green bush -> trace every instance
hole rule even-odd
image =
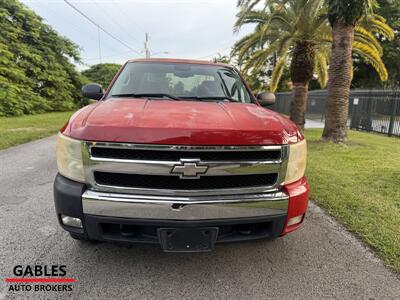
[[[75,68],[72,62],[80,62],[79,47],[66,38],[61,36],[32,11],[22,4],[15,0],[1,1],[0,11],[0,116],[10,116],[39,113],[50,111],[67,111],[81,105],[82,101],[80,89],[82,84],[83,77]]]
[[[106,89],[118,71],[121,67],[121,65],[117,64],[109,63],[105,63],[103,64],[99,64],[91,66],[90,68],[82,72],[82,74],[88,78],[91,82],[94,82],[102,85],[103,88]]]

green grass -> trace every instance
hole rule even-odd
[[[4,149],[16,145],[55,134],[65,123],[73,112],[57,112],[55,113],[49,113],[18,117],[0,117],[0,149]]]
[[[307,175],[311,190],[310,198],[335,217],[379,254],[385,263],[396,271],[400,273],[400,139],[387,137],[375,134],[349,131],[349,142],[345,145],[338,145],[331,143],[321,143],[319,139],[321,135],[321,130],[307,130],[305,134],[308,140],[308,158]]]

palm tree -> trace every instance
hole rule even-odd
[[[258,72],[266,66],[272,59],[273,63],[273,71],[269,89],[275,93],[284,70],[290,60],[290,73],[293,86],[293,95],[291,105],[291,118],[300,128],[304,127],[309,82],[313,79],[314,69],[320,74],[318,78],[321,86],[325,86],[327,79],[325,75],[327,67],[326,53],[330,46],[328,39],[330,29],[327,20],[327,11],[323,0],[296,0],[291,1],[277,1],[273,3],[269,3],[262,9],[244,9],[239,14],[235,27],[237,31],[242,25],[250,23],[256,24],[255,32],[246,36],[235,44],[234,50],[238,52],[239,57],[246,57],[244,71]]]
[[[325,0],[296,0],[266,1],[263,9],[254,9],[254,5],[262,0],[239,0],[238,4],[242,7],[235,25],[235,31],[245,24],[257,24],[254,32],[244,37],[235,44],[234,51],[245,64],[244,72],[259,72],[272,62],[273,70],[269,88],[271,92],[275,91],[285,68],[289,66],[293,89],[293,94],[291,106],[291,118],[301,129],[304,125],[309,83],[315,73],[322,88],[326,87],[328,79],[328,70],[329,52],[332,43],[331,28],[328,21],[327,8]],[[387,80],[387,71],[381,59],[382,49],[372,32],[385,32],[377,22],[373,27],[371,20],[361,24],[355,28],[356,38],[354,45],[354,50],[374,66],[383,80]]]
[[[217,53],[217,56],[212,58],[211,61],[215,63],[222,63],[229,64],[231,59],[231,57],[227,55],[222,55],[221,53]]]
[[[350,86],[352,79],[353,62],[352,57],[353,50],[359,48],[357,42],[353,42],[357,37],[356,29],[362,24],[367,24],[369,28],[392,40],[394,36],[392,29],[386,24],[384,19],[374,14],[373,10],[377,5],[375,0],[357,0],[353,1],[333,0],[329,0],[329,22],[332,27],[333,37],[332,49],[330,59],[327,103],[325,125],[322,137],[324,140],[336,142],[344,142],[347,138],[347,124]],[[380,50],[379,43],[375,43],[375,49]],[[381,76],[387,78],[387,72]],[[375,67],[374,63],[371,64]]]

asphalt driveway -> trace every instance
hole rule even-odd
[[[327,216],[315,205],[311,205],[306,222],[302,229],[285,237],[272,241],[238,244],[219,245],[214,252],[203,254],[165,254],[157,246],[130,246],[101,243],[95,244],[86,244],[73,240],[58,226],[54,212],[52,196],[52,183],[56,173],[55,150],[55,138],[51,137],[5,150],[0,153],[0,299],[29,298],[63,298],[67,297],[99,299],[122,298],[138,299],[149,298],[186,298],[195,299],[214,298],[223,299],[308,298],[365,298],[376,299],[400,297],[400,278],[390,271],[367,249],[333,220]],[[66,264],[68,276],[78,279],[71,292],[11,292],[4,278],[13,276],[13,269],[16,264],[24,265],[47,264]]]

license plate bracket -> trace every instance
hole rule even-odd
[[[215,242],[217,238],[218,234],[218,227],[206,227],[202,228],[158,228],[158,235],[162,248],[166,252],[207,252],[213,250]]]

